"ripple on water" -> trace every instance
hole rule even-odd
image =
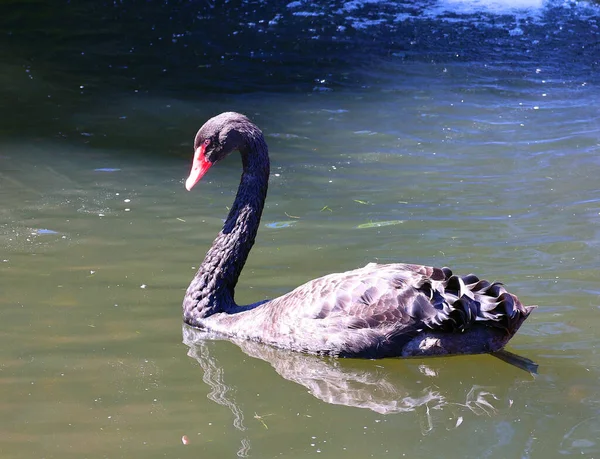
[[[560,444],[560,453],[567,455],[581,455],[592,454],[598,452],[598,440],[600,437],[600,416],[595,416],[583,420],[577,423],[569,430],[565,433]]]
[[[570,333],[579,333],[581,330],[565,323],[559,322],[538,322],[533,323],[529,323],[527,328],[524,332],[531,336],[539,336],[558,335],[562,335]]]

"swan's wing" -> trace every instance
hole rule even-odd
[[[406,264],[370,265],[348,272],[329,275],[309,282],[255,310],[261,317],[260,340],[283,347],[315,353],[352,356],[379,357],[387,355],[400,355],[402,350],[418,336],[431,337],[438,341],[440,334],[449,338],[451,353],[470,352],[482,352],[486,349],[485,342],[493,335],[503,336],[503,344],[514,334],[533,308],[524,306],[500,284],[487,282],[472,275],[455,277],[449,269]],[[463,332],[483,328],[473,326],[478,322],[491,326],[496,332],[485,332],[475,339],[475,346],[460,341],[454,333],[464,336]],[[411,350],[407,355],[424,354],[419,350]]]
[[[449,269],[407,264],[397,264],[379,265],[372,263],[363,268],[348,272],[328,275],[305,284],[281,298],[283,303],[295,302],[294,307],[284,308],[292,321],[320,321],[322,327],[334,323],[336,328],[359,329],[363,328],[376,329],[395,334],[427,329],[452,332],[466,330],[476,322],[484,322],[495,327],[502,328],[513,334],[533,308],[525,308],[515,296],[507,292],[503,285],[482,280],[471,274],[461,277],[453,275]]]

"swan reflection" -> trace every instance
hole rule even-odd
[[[511,394],[517,385],[529,383],[533,379],[520,371],[516,379],[514,372],[498,370],[498,375],[465,374],[452,365],[446,365],[443,359],[428,359],[428,364],[419,364],[414,360],[365,361],[350,359],[327,358],[278,349],[259,343],[228,338],[248,356],[268,362],[281,377],[304,386],[316,398],[330,404],[367,409],[382,414],[416,412],[424,435],[432,431],[440,423],[447,429],[459,428],[466,416],[494,415],[497,411],[508,409],[512,406]],[[245,430],[243,412],[235,401],[235,385],[224,379],[225,369],[211,352],[210,341],[224,339],[217,335],[190,327],[183,324],[183,341],[189,348],[188,355],[198,361],[204,372],[203,379],[212,389],[208,397],[217,403],[228,408],[234,416],[234,426],[241,431]],[[389,363],[400,366],[402,371],[389,369]],[[494,359],[491,368],[505,365]],[[247,452],[250,443],[244,443]],[[507,373],[507,377],[496,377]]]

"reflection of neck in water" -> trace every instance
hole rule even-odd
[[[432,413],[437,413],[438,422],[450,423],[446,428],[457,428],[462,422],[465,415],[492,415],[502,408],[509,408],[512,404],[508,393],[521,379],[496,377],[486,373],[482,380],[471,373],[468,377],[470,384],[466,385],[464,374],[459,368],[455,375],[447,374],[440,378],[440,371],[447,373],[455,368],[444,364],[445,359],[427,359],[428,364],[415,365],[415,360],[391,359],[387,362],[402,369],[393,372],[381,365],[382,361],[365,368],[364,362],[351,359],[327,358],[292,352],[245,340],[227,339],[237,344],[246,355],[269,362],[280,376],[303,386],[316,398],[330,404],[369,409],[377,413],[388,414],[414,411],[418,414],[421,430],[424,435],[435,429]],[[245,430],[243,412],[232,398],[231,387],[223,382],[224,369],[220,367],[217,359],[210,355],[206,340],[220,340],[222,337],[183,325],[183,342],[190,347],[188,354],[199,362],[205,373],[203,379],[212,389],[208,398],[230,409],[234,416],[234,426],[240,430]],[[452,410],[452,416],[440,416],[443,409]],[[458,388],[464,388],[461,396],[454,395]]]
[[[203,377],[203,381],[212,388],[211,392],[206,397],[220,405],[227,407],[232,413],[234,417],[233,426],[240,431],[245,431],[243,411],[237,405],[232,393],[232,387],[226,384],[223,377],[224,373],[223,368],[218,365],[217,359],[211,358],[209,348],[204,339],[197,339],[192,344],[188,343],[184,326],[184,343],[189,345],[188,355],[198,361],[204,372]],[[247,457],[251,447],[249,439],[243,438],[237,454],[238,457]]]

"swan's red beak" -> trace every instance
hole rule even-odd
[[[212,165],[205,157],[205,145],[201,145],[195,152],[191,171],[189,176],[186,181],[185,186],[188,191],[190,191],[198,181],[199,181]]]

